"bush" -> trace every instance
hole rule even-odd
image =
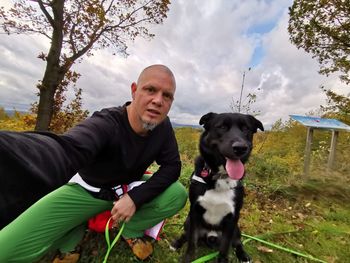
[[[8,116],[5,112],[5,116],[4,114],[2,114],[2,118],[0,118],[0,130],[21,131],[30,131],[34,129],[34,121],[30,120],[35,120],[35,116],[34,116],[30,114],[22,114],[16,111],[15,112],[13,116]],[[0,109],[0,115],[1,113],[1,107]]]

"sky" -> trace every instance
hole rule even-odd
[[[122,105],[131,98],[130,86],[137,78],[142,69],[152,64],[166,64],[174,73],[178,84],[173,105],[169,113],[170,119],[175,123],[197,125],[201,116],[209,112],[232,112],[232,103],[239,100],[242,87],[242,104],[247,103],[247,95],[251,93],[256,95],[256,101],[251,107],[261,113],[256,117],[268,128],[279,119],[288,120],[290,114],[304,115],[317,111],[321,105],[326,105],[326,97],[320,88],[321,86],[347,96],[350,91],[350,87],[339,81],[336,75],[327,76],[320,75],[318,62],[302,49],[298,49],[290,42],[287,29],[288,23],[288,7],[292,4],[291,0],[178,0],[171,3],[167,18],[163,24],[151,27],[151,31],[156,36],[150,40],[139,38],[129,44],[128,57],[114,56],[110,50],[96,51],[92,57],[85,57],[81,63],[74,65],[73,69],[82,74],[76,86],[83,88],[83,108],[93,112],[102,108]],[[48,52],[49,41],[38,36],[10,35],[0,34],[0,106],[8,109],[27,110],[32,102],[37,100],[37,92],[36,85],[43,75],[46,64],[37,57],[40,52]],[[2,0],[1,5],[8,6],[11,0]]]

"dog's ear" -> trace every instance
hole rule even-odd
[[[218,115],[216,113],[210,112],[206,114],[201,117],[199,123],[200,125],[204,125],[204,128],[207,129],[208,129],[210,125],[209,126],[209,122],[214,116]]]
[[[254,133],[257,132],[257,129],[261,129],[259,130],[264,131],[264,128],[262,123],[253,116],[252,115],[248,115],[249,121],[250,125],[251,123],[252,129]]]

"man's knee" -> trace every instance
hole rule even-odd
[[[179,210],[180,210],[185,206],[188,196],[186,188],[178,181],[175,181],[166,191],[168,192],[169,196],[170,204],[174,209]]]

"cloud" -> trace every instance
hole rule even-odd
[[[217,112],[231,111],[230,106],[232,102],[238,100],[242,85],[242,77],[245,72],[243,95],[244,101],[248,93],[257,94],[257,100],[253,107],[261,111],[259,118],[266,125],[270,125],[279,119],[288,119],[289,114],[305,114],[325,103],[325,98],[319,86],[323,85],[342,93],[348,93],[350,89],[338,81],[337,76],[324,77],[318,74],[318,64],[310,55],[296,48],[290,43],[287,30],[288,18],[287,7],[292,4],[291,0],[204,1],[196,0],[191,1],[180,0],[172,2],[168,16],[162,25],[152,26],[151,31],[156,34],[153,40],[139,39],[128,44],[129,57],[113,56],[111,50],[100,50],[73,67],[82,75],[77,85],[83,89],[83,105],[91,112],[106,107],[119,105],[130,99],[130,86],[144,67],[156,63],[166,64],[173,70],[177,81],[177,90],[170,116],[174,122],[188,124],[198,124],[199,118],[210,111]],[[28,105],[35,100],[35,85],[45,72],[43,62],[36,58],[39,52],[47,49],[48,43],[33,37],[4,35],[0,40],[0,56],[5,59],[0,60],[0,105]]]
[[[350,89],[344,84],[339,82],[338,78],[335,74],[329,77],[322,76],[318,74],[319,67],[316,60],[302,50],[299,50],[290,43],[287,30],[288,20],[288,13],[285,11],[275,28],[263,37],[263,45],[266,53],[261,63],[257,69],[257,74],[260,79],[259,85],[260,91],[258,97],[259,102],[258,105],[263,109],[261,117],[266,123],[273,123],[278,118],[287,119],[290,114],[298,114],[302,115],[316,109],[321,105],[325,104],[325,96],[319,87],[322,86],[343,92]]]
[[[14,107],[19,110],[27,110],[30,104],[37,99],[36,93],[37,93],[36,85],[42,77],[45,67],[45,63],[36,58],[36,57],[43,48],[45,48],[39,41],[31,36],[24,36],[13,35],[9,36],[2,36],[0,42],[0,106],[8,108],[12,108]],[[31,43],[28,45],[23,43]]]

